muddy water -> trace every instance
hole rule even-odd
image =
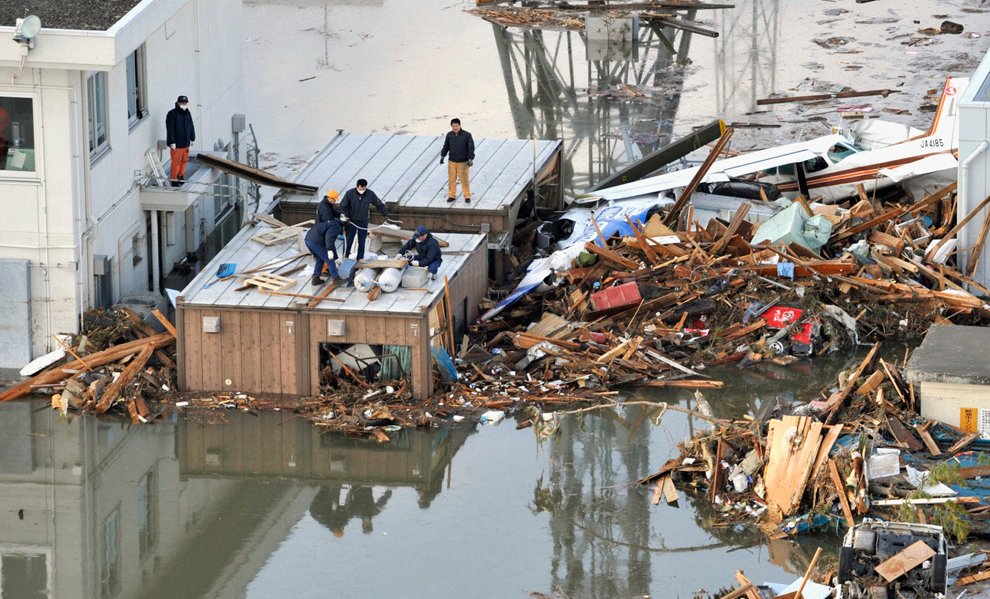
[[[290,414],[225,412],[208,419],[178,418],[149,427],[85,418],[61,422],[42,401],[0,405],[0,589],[3,597],[527,597],[530,591],[560,591],[571,597],[690,597],[693,590],[729,584],[737,568],[759,580],[790,581],[806,564],[813,547],[786,542],[768,545],[759,532],[711,525],[711,508],[685,497],[679,508],[649,505],[651,491],[628,483],[656,468],[672,455],[673,444],[704,424],[669,410],[657,423],[657,411],[638,407],[562,419],[558,434],[539,443],[532,431],[516,431],[511,420],[496,426],[465,426],[399,433],[388,446],[326,434]],[[747,372],[732,369],[715,374],[734,381],[727,390],[706,394],[720,417],[752,412],[761,401],[785,401],[814,393],[842,363],[827,360],[815,366]],[[689,404],[688,393],[631,396]]]

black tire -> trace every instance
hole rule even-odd
[[[849,581],[853,580],[853,568],[855,556],[854,548],[849,547],[841,547],[839,555],[839,561],[837,579],[840,584]]]
[[[947,556],[944,554],[940,554],[933,557],[932,584],[930,590],[938,593],[945,593],[947,586],[947,575],[946,571],[947,561]]]

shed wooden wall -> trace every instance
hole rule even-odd
[[[452,306],[455,314],[460,314],[458,307],[466,297],[467,304],[467,324],[474,322],[478,316],[478,306],[485,297],[489,286],[488,273],[488,259],[489,255],[486,244],[482,243],[449,282]]]
[[[205,391],[238,391],[248,393],[264,393],[304,395],[309,393],[309,375],[308,328],[305,315],[292,311],[271,311],[232,309],[209,309],[185,306],[180,303],[177,312],[179,370],[179,385],[182,390]],[[209,316],[220,317],[220,333],[204,333],[202,319]]]

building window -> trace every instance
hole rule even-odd
[[[107,598],[115,596],[121,591],[121,580],[119,542],[119,506],[110,513],[100,528],[99,547],[100,597]]]
[[[155,486],[155,473],[149,470],[139,482],[137,507],[138,513],[139,552],[142,559],[148,555],[155,544],[157,539],[157,496]]]
[[[33,104],[31,98],[0,97],[0,170],[13,171],[35,171],[35,145],[33,115]]]
[[[132,129],[146,115],[145,98],[145,68],[144,47],[141,46],[126,58],[127,90],[127,112],[129,125]]]
[[[89,146],[91,161],[96,160],[109,149],[109,144],[107,116],[107,77],[105,72],[99,72],[90,76],[87,81],[88,118],[89,132]]]
[[[49,596],[47,558],[45,554],[7,554],[0,557],[0,598],[15,597],[23,599],[45,599]]]

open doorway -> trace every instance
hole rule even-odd
[[[342,382],[365,382],[370,383],[400,381],[412,381],[412,350],[411,346],[389,345],[347,344],[319,343],[320,391],[338,389]]]

